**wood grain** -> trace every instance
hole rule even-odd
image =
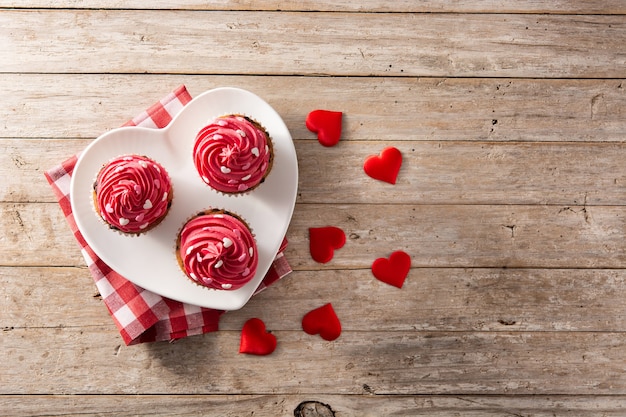
[[[570,206],[566,207],[534,205],[528,206],[486,205],[362,205],[340,204],[330,209],[325,204],[297,204],[287,235],[290,243],[286,253],[293,267],[299,270],[334,269],[368,269],[375,258],[388,255],[392,250],[404,250],[411,254],[414,267],[509,268],[625,268],[626,256],[622,249],[624,234],[624,209],[618,206]],[[0,235],[5,236],[4,244],[0,249],[1,266],[80,266],[84,263],[59,207],[53,203],[20,204],[0,203]],[[316,264],[309,255],[308,227],[334,225],[342,228],[348,238],[347,244],[336,254],[331,263],[323,265]]]
[[[401,290],[376,281],[369,270],[296,271],[265,291],[257,295],[241,310],[228,312],[220,319],[220,330],[238,331],[249,317],[260,317],[274,330],[298,331],[304,313],[330,301],[340,318],[344,331],[452,331],[461,332],[484,331],[500,332],[525,331],[558,331],[567,332],[588,331],[621,332],[626,325],[626,302],[621,291],[626,279],[625,270],[592,269],[588,270],[556,269],[509,269],[413,268]],[[113,324],[86,268],[82,267],[1,267],[0,284],[4,289],[2,309],[12,312],[11,316],[0,316],[0,329],[113,327]],[[45,282],[46,286],[33,287],[32,282]],[[81,313],[75,313],[78,305]]]
[[[484,13],[548,13],[571,14],[626,14],[626,8],[621,0],[589,0],[582,2],[561,1],[541,2],[534,0],[484,0],[479,2],[464,0],[452,2],[441,0],[425,0],[417,2],[410,0],[396,0],[392,2],[381,0],[364,0],[357,2],[346,0],[300,0],[287,2],[276,0],[266,0],[260,3],[248,0],[154,0],[148,3],[138,0],[29,0],[27,8],[82,8],[115,9],[180,9],[203,10],[236,10],[247,11],[252,10],[281,11],[345,11],[368,12],[423,12]],[[25,8],[23,1],[13,0],[1,0],[0,7]]]
[[[7,74],[0,77],[0,88],[7,93],[0,105],[1,138],[95,138],[108,130],[119,126],[152,103],[156,94],[164,95],[183,83],[194,96],[215,87],[236,86],[250,90],[261,96],[278,111],[295,139],[314,140],[314,136],[306,129],[304,121],[308,113],[317,108],[333,109],[344,112],[342,142],[361,141],[443,141],[604,142],[611,141],[622,143],[626,132],[626,83],[622,80],[568,80],[441,78],[357,77],[235,76],[47,74]],[[158,92],[146,88],[146,84],[160,87]]]
[[[621,46],[626,43],[626,27],[624,16],[592,15],[583,16],[505,14],[501,15],[449,14],[359,13],[357,24],[352,13],[249,12],[145,11],[138,13],[126,10],[49,10],[45,12],[9,9],[0,11],[0,43],[6,46],[0,52],[0,72],[49,73],[144,73],[305,75],[364,76],[414,76],[568,78],[616,78],[625,76],[626,54]],[[47,27],[45,34],[34,28]],[[181,59],[185,69],[181,72]]]
[[[239,354],[239,332],[226,331],[182,340],[174,344],[160,343],[129,347],[120,346],[118,332],[107,327],[83,327],[48,329],[27,328],[3,331],[0,346],[7,362],[20,365],[7,368],[0,376],[0,394],[248,394],[333,394],[418,395],[424,392],[435,394],[541,394],[623,395],[626,390],[626,377],[619,363],[623,354],[624,334],[607,332],[460,332],[370,331],[363,338],[363,333],[346,331],[335,342],[328,342],[300,331],[274,331],[279,343],[274,354],[262,358]],[[19,377],[23,371],[32,375],[32,379]],[[270,379],[267,373],[270,368],[276,377]],[[94,371],[99,375],[94,384]]]
[[[417,396],[356,394],[357,395],[307,394],[277,395],[159,395],[14,395],[0,396],[0,407],[13,417],[21,417],[41,415],[41,409],[45,409],[47,415],[87,415],[110,414],[124,417],[144,414],[150,408],[150,415],[173,417],[219,412],[223,417],[260,416],[274,417],[292,415],[295,408],[303,401],[317,401],[330,406],[337,416],[353,416],[377,417],[384,416],[473,417],[499,417],[510,415],[541,417],[567,416],[572,417],[621,417],[626,406],[626,400],[623,396],[613,395],[566,396],[558,395],[545,396],[537,395],[528,396],[518,395],[505,396],[489,395],[421,395]]]
[[[299,177],[298,202],[303,203],[381,204],[386,203],[412,204],[502,204],[595,205],[624,205],[626,201],[624,190],[625,177],[620,171],[626,156],[626,146],[616,143],[533,143],[453,142],[375,141],[342,143],[330,151],[312,140],[295,140],[299,170],[315,174]],[[4,201],[17,203],[55,201],[51,188],[44,179],[43,172],[83,149],[90,142],[86,140],[48,140],[38,141],[18,139],[0,139],[0,146],[6,150],[0,156],[0,176],[6,179],[0,187],[0,198]],[[363,171],[363,162],[368,156],[377,154],[386,146],[396,146],[403,153],[403,164],[395,186],[368,178]],[[332,190],[327,186],[333,182]]]

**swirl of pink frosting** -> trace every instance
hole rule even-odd
[[[215,189],[225,193],[238,193],[256,187],[266,176],[271,160],[271,155],[267,133],[257,124],[246,117],[234,115],[220,117],[202,129],[197,135],[193,151],[193,157],[196,168],[203,181]]]
[[[146,157],[134,155],[128,155],[115,158],[103,167],[97,177],[94,187],[96,201],[100,214],[105,221],[114,228],[126,233],[139,233],[160,220],[167,213],[171,198],[171,183],[168,174],[161,165]]]
[[[228,214],[219,212],[199,215],[185,224],[179,236],[179,259],[182,267],[189,278],[201,285],[214,289],[233,290],[240,288],[254,277],[258,262],[256,242],[250,231],[243,222]]]

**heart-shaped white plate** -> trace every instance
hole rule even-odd
[[[289,225],[295,204],[298,180],[298,168],[295,150],[290,133],[278,113],[266,102],[251,92],[241,89],[225,87],[208,91],[198,96],[186,105],[167,127],[160,129],[125,127],[106,132],[89,145],[81,155],[75,167],[70,187],[72,208],[78,228],[87,242],[98,256],[113,269],[137,285],[160,295],[183,302],[215,309],[230,310],[241,308],[254,293],[274,260]],[[247,222],[256,238],[259,261],[256,274],[250,282],[238,290],[229,291],[208,289],[193,283],[180,269],[175,252],[177,234],[187,219],[206,208],[221,208],[237,214]],[[244,195],[228,196],[214,191],[200,179],[192,160],[192,151],[196,135],[200,129],[218,116],[234,113],[244,114],[260,122],[270,134],[273,143],[274,161],[269,175],[257,188]],[[93,184],[99,170],[111,159],[124,154],[144,155],[160,163],[169,173],[173,186],[174,199],[168,215],[158,226],[139,236],[127,236],[108,228],[95,212],[92,198]]]

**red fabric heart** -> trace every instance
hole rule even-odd
[[[302,329],[308,334],[313,335],[318,334],[325,340],[332,341],[338,338],[341,333],[341,324],[333,308],[331,303],[328,303],[307,313],[302,320]]]
[[[238,352],[243,353],[257,355],[269,355],[275,350],[277,343],[276,337],[272,334],[266,331],[266,327],[263,321],[257,318],[250,318],[244,325],[241,332],[240,348]]]
[[[338,249],[344,246],[346,239],[345,233],[340,228],[332,226],[326,226],[328,227],[309,228],[309,243],[311,256],[316,262],[323,263],[327,263],[333,258],[334,250]]]
[[[402,162],[402,154],[396,147],[388,147],[381,151],[380,155],[372,155],[366,158],[363,168],[366,174],[372,178],[393,184],[395,184]]]
[[[373,274],[378,280],[401,289],[410,269],[411,263],[411,259],[409,255],[402,251],[396,251],[391,254],[389,258],[379,258],[374,261],[371,268]]]
[[[306,122],[306,127],[311,131],[318,134],[318,141],[324,146],[330,147],[336,145],[340,139],[342,127],[342,112],[323,110],[314,110],[307,115]]]

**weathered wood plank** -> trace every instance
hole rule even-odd
[[[229,74],[376,75],[416,76],[570,78],[625,77],[626,57],[622,47],[626,42],[626,16],[594,15],[579,16],[504,14],[500,15],[456,14],[249,12],[152,11],[112,10],[48,10],[44,12],[6,9],[0,13],[0,43],[4,45],[0,53],[0,72],[47,73],[145,73]]]
[[[626,383],[622,360],[626,334],[590,332],[498,332],[366,332],[344,332],[336,341],[328,342],[300,331],[274,331],[279,344],[271,356],[261,357],[238,354],[240,332],[225,331],[181,340],[175,344],[161,343],[123,348],[116,332],[107,328],[88,327],[76,329],[14,329],[1,332],[0,345],[5,361],[17,365],[4,368],[0,376],[0,394],[263,394],[338,394],[415,395],[427,392],[431,394],[528,394],[625,395]]]
[[[548,206],[468,206],[370,205],[313,205],[302,204],[297,206],[288,234],[291,244],[287,252],[294,267],[300,269],[321,268],[311,262],[308,247],[308,227],[336,225],[342,228],[348,237],[348,242],[335,256],[332,262],[320,267],[345,269],[369,267],[373,259],[399,249],[407,251],[413,258],[413,267],[491,267],[588,268],[621,267],[626,259],[623,252],[624,215],[622,207]]]
[[[380,204],[389,203],[416,204],[539,204],[562,205],[599,204],[618,205],[626,204],[623,187],[623,180],[626,173],[623,162],[626,157],[626,148],[623,144],[537,143],[443,142],[374,142],[342,144],[331,152],[314,142],[297,142],[299,166],[302,174],[299,185],[299,203],[340,203]],[[363,173],[363,163],[369,155],[376,155],[386,146],[394,146],[401,151],[404,160],[395,186],[383,182],[372,180]]]
[[[626,270],[586,270],[413,268],[401,290],[375,281],[369,270],[341,271],[296,271],[269,289],[257,295],[241,310],[229,312],[220,321],[220,329],[237,331],[248,318],[260,317],[274,330],[299,330],[302,316],[307,312],[330,301],[341,319],[344,330],[351,331],[527,331],[589,331],[620,332],[626,328],[626,303],[622,289],[626,280]],[[104,327],[115,328],[86,268],[30,268],[0,267],[0,285],[3,289],[3,297],[0,301],[0,328]],[[33,282],[43,283],[34,287]]]
[[[625,301],[622,291],[626,276],[624,270],[495,269],[412,268],[401,290],[376,281],[369,270],[296,271],[272,288],[259,294],[240,311],[230,312],[222,317],[221,324],[223,329],[237,330],[249,317],[263,317],[277,329],[299,330],[302,315],[326,302],[332,303],[345,329],[365,332],[374,330],[481,331],[595,331],[622,332],[626,327]]]
[[[273,11],[277,10],[288,11],[345,11],[368,12],[429,12],[476,13],[541,13],[606,14],[626,14],[626,8],[621,0],[589,0],[582,2],[554,1],[548,2],[539,2],[535,0],[510,0],[502,1],[490,0],[477,2],[465,0],[451,2],[444,0],[429,0],[416,2],[412,0],[396,0],[392,2],[381,0],[364,0],[357,2],[346,0],[302,0],[285,2],[278,0],[267,0],[260,2],[237,0],[154,0],[148,3],[138,0],[29,0],[27,6],[20,0],[0,0],[0,7],[31,8],[87,8],[110,9],[181,9],[204,10],[260,10]]]
[[[404,249],[413,257],[413,267],[450,267],[473,268],[487,267],[562,268],[625,268],[626,256],[623,250],[625,212],[621,206],[588,206],[424,205],[372,205],[350,204],[341,205],[297,204],[287,235],[290,244],[286,252],[293,267],[300,270],[369,268],[373,260],[394,250]],[[0,206],[0,236],[4,236],[4,244],[0,249],[1,266],[83,266],[78,248],[56,203],[16,204],[3,202]],[[329,264],[316,264],[310,257],[308,245],[308,227],[337,225],[345,231],[348,241]]]
[[[179,85],[186,84],[193,96],[213,88],[224,86],[237,86],[251,90],[265,99],[280,113],[295,139],[315,139],[303,124],[308,112],[318,108],[337,110],[344,112],[342,140],[449,141],[521,141],[546,142],[567,141],[586,142],[611,141],[622,142],[626,134],[624,111],[626,107],[626,85],[623,80],[561,80],[418,78],[368,77],[363,78],[154,75],[7,74],[0,77],[0,89],[6,93],[0,104],[0,136],[8,138],[94,138],[108,130],[119,126]]]
[[[485,204],[626,205],[626,196],[624,192],[626,148],[625,143],[548,143],[436,142],[388,141],[342,143],[331,150],[321,146],[315,141],[295,140],[300,173],[298,203],[342,203],[378,204],[385,203],[421,204]],[[0,202],[51,202],[55,200],[48,183],[44,180],[43,172],[83,149],[90,142],[86,140],[42,140],[0,139],[0,148],[5,150],[0,156],[0,177],[5,179],[0,186]],[[370,155],[377,154],[386,146],[396,146],[403,153],[403,165],[395,186],[368,178],[363,171],[363,162]],[[332,191],[327,184],[333,184]]]
[[[3,289],[3,296],[0,302],[0,328],[7,329],[25,327],[57,327],[100,326],[109,324],[114,327],[113,323],[86,267],[61,267],[23,268],[5,267],[0,269],[0,285]],[[34,281],[42,285],[32,285]]]
[[[2,236],[2,246],[0,246],[0,262],[3,266],[10,265],[67,266],[84,266],[84,260],[80,254],[79,247],[71,232],[58,204],[15,205],[9,204],[0,209],[6,217],[0,222],[0,236]],[[33,263],[34,258],[40,259]]]
[[[180,416],[218,414],[225,417],[258,416],[276,417],[292,415],[301,402],[317,401],[330,407],[337,416],[380,416],[477,417],[528,416],[539,417],[598,417],[622,417],[626,407],[626,399],[622,396],[613,395],[603,396],[598,395],[578,396],[507,395],[503,396],[485,395],[465,396],[429,395],[328,395],[294,394],[290,395],[139,395],[0,395],[0,408],[9,415],[16,417],[90,415],[113,415],[121,417],[143,415],[148,408],[151,416],[175,417]]]
[[[92,140],[50,140],[20,139],[12,140],[0,139],[0,148],[3,152],[0,156],[0,176],[5,179],[0,186],[0,201],[15,202],[31,202],[56,201],[55,196],[43,173],[58,165],[70,157],[82,151]]]

